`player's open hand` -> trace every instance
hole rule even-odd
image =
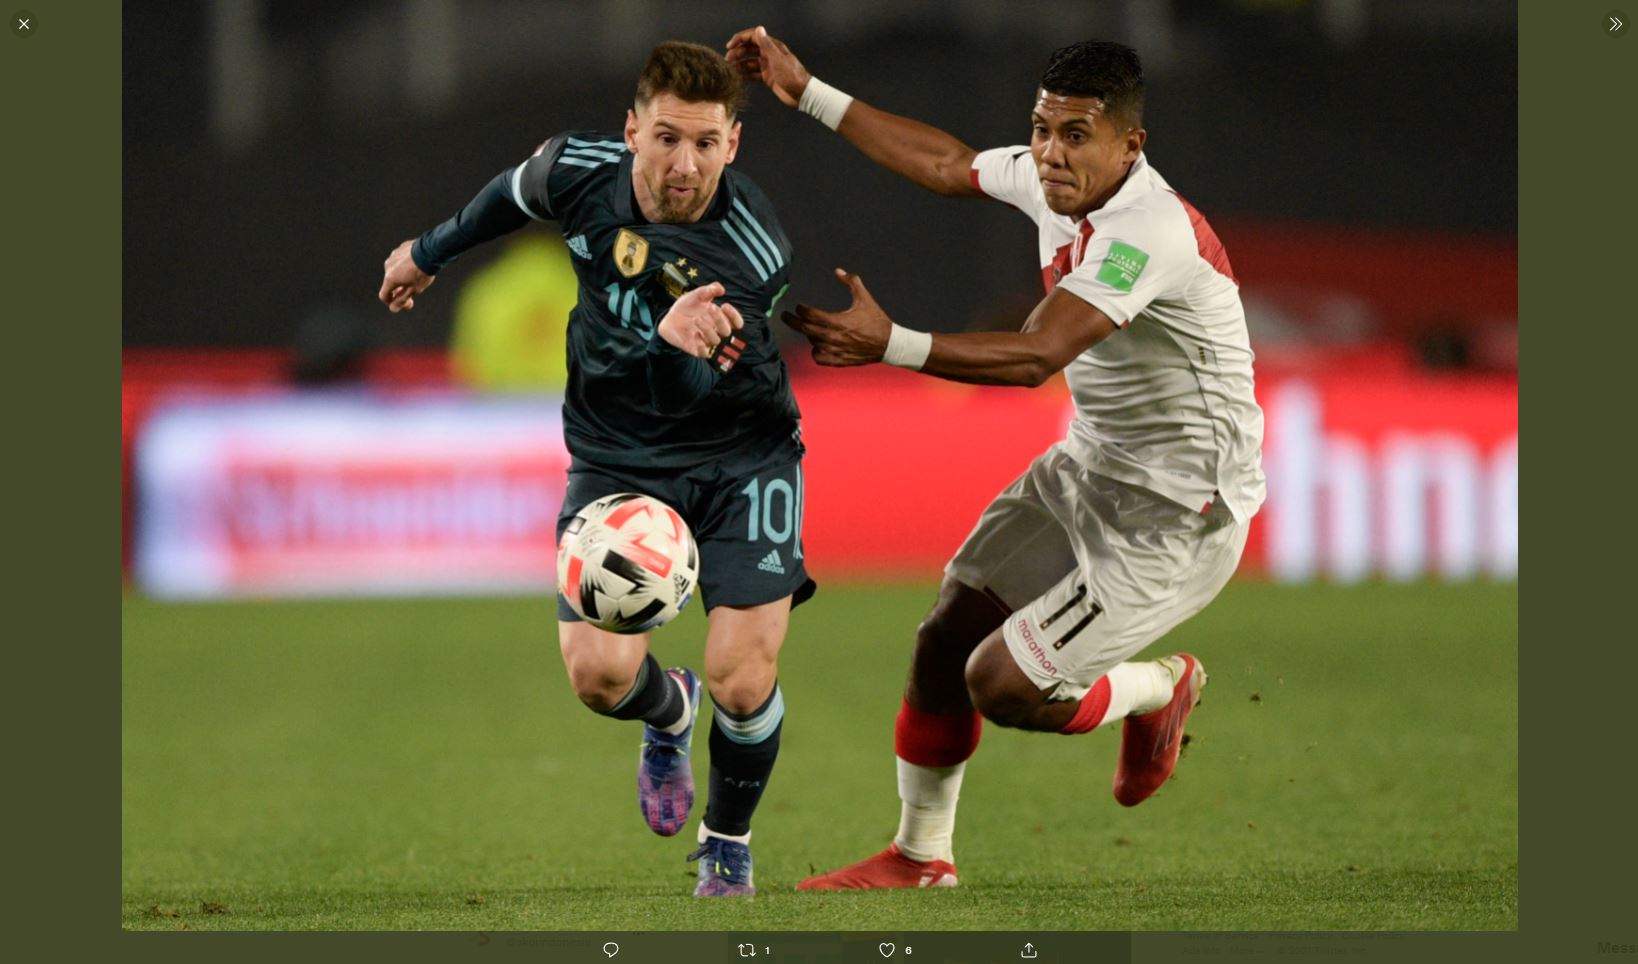
[[[716,304],[713,300],[725,294],[725,286],[718,281],[687,291],[677,299],[660,322],[657,332],[665,341],[682,351],[699,358],[709,358],[719,343],[744,326],[743,317],[731,303]]]
[[[834,273],[850,292],[853,303],[843,312],[829,312],[804,304],[797,305],[794,311],[781,314],[784,322],[807,337],[812,345],[812,357],[822,366],[845,367],[869,364],[883,360],[893,324],[867,290],[859,276],[838,268]]]
[[[748,80],[761,80],[786,106],[796,107],[812,76],[785,44],[767,33],[764,27],[758,26],[739,31],[727,43],[726,59],[732,67]]]
[[[424,272],[416,265],[411,255],[412,240],[406,240],[394,249],[384,263],[384,279],[377,298],[394,313],[414,308],[414,296],[422,292],[435,281],[435,277]]]

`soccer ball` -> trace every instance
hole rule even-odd
[[[571,608],[587,622],[609,632],[628,634],[647,632],[674,618],[688,603],[697,585],[699,565],[698,550],[688,527],[677,512],[659,499],[633,493],[618,493],[598,499],[581,509],[567,526],[559,545],[557,565],[559,591]]]

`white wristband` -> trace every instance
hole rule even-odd
[[[810,77],[797,105],[799,110],[815,118],[833,131],[837,129],[846,111],[853,101],[852,97],[821,81],[815,77]]]
[[[912,370],[920,370],[925,363],[930,353],[932,345],[932,334],[903,327],[895,323],[891,328],[889,341],[885,351],[883,361],[891,365]]]

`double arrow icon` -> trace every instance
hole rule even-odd
[[[1621,30],[1625,23],[1617,16],[1612,15],[1608,18],[1610,22],[1609,33],[1615,33]]]

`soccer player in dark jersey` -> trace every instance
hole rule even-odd
[[[499,173],[456,217],[397,247],[387,259],[379,299],[395,312],[406,309],[461,252],[537,220],[556,222],[571,253],[581,288],[568,324],[569,376],[563,410],[565,440],[572,458],[558,536],[581,507],[605,495],[627,491],[651,495],[678,509],[692,528],[700,550],[700,590],[709,620],[704,669],[713,704],[708,805],[698,832],[698,896],[753,895],[750,823],[778,753],[784,708],[775,664],[792,608],[812,596],[801,545],[802,489],[799,413],[767,320],[788,285],[791,248],[768,200],[752,181],[728,168],[739,147],[743,84],[721,55],[700,45],[669,42],[654,48],[640,74],[634,103],[621,132],[575,131],[549,138],[524,163]],[[703,687],[689,668],[662,669],[649,651],[647,635],[608,634],[581,620],[559,597],[559,646],[578,698],[598,714],[645,723],[638,778],[640,811],[654,833],[671,836],[685,827],[695,792],[688,754]]]

